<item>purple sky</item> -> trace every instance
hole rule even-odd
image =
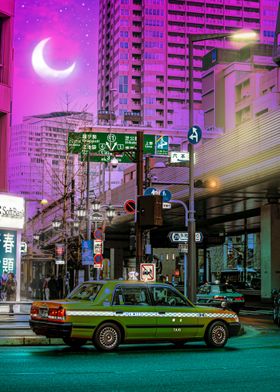
[[[26,115],[45,113],[52,111],[66,110],[67,95],[69,98],[69,110],[82,110],[87,104],[90,112],[95,112],[96,106],[97,64],[98,24],[98,0],[16,0],[14,35],[14,60],[13,124],[22,122],[22,117]],[[64,79],[42,78],[33,69],[31,60],[33,50],[40,41],[48,37],[52,39],[46,44],[43,54],[47,65],[55,69],[65,69],[75,62],[76,66],[71,75]]]

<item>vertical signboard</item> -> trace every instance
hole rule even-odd
[[[93,265],[93,241],[91,240],[83,240],[82,243],[82,265]]]
[[[11,272],[15,274],[16,276],[16,270],[17,248],[17,232],[12,230],[0,230],[0,277],[5,271],[7,274]]]

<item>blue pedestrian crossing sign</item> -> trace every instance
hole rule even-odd
[[[156,188],[152,187],[148,187],[144,192],[144,196],[149,196],[153,195],[152,196],[157,194],[157,192]]]
[[[202,131],[200,127],[196,125],[195,125],[191,127],[188,132],[188,141],[192,144],[198,144],[201,139],[202,135]]]
[[[172,195],[170,191],[168,190],[162,190],[160,193],[160,194],[162,197],[162,201],[167,203],[168,202],[171,200]]]

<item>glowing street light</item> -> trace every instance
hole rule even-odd
[[[195,182],[194,179],[194,145],[190,142],[188,147],[189,151],[189,208],[188,231],[189,244],[188,249],[188,296],[192,302],[196,302],[197,279],[196,264],[195,222],[194,195]],[[247,30],[239,30],[239,31],[227,33],[207,34],[188,34],[189,46],[189,124],[189,130],[194,126],[193,116],[194,118],[194,97],[193,74],[193,43],[213,39],[217,39],[228,38],[234,41],[249,42],[255,41],[259,38],[256,32]]]

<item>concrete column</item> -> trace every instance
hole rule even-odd
[[[274,288],[280,288],[280,213],[280,204],[268,204],[261,207],[261,272],[262,276],[261,287],[261,299],[271,299],[271,290]]]

